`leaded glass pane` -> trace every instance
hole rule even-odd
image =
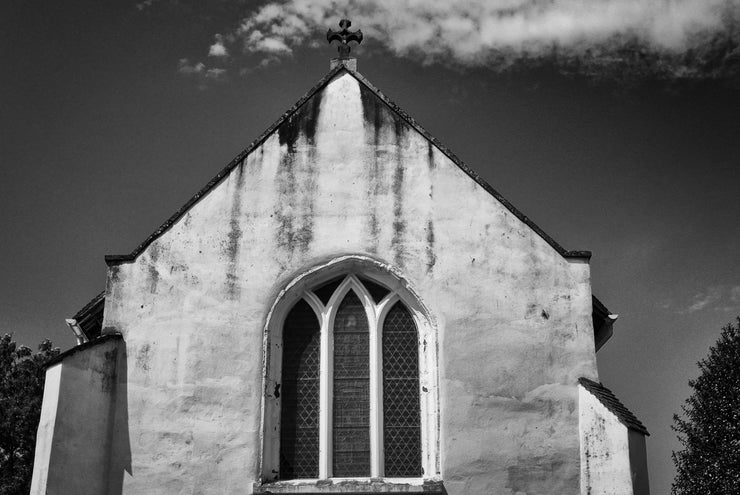
[[[284,327],[283,336],[282,380],[280,394],[281,404],[280,453],[280,479],[307,478],[318,478],[319,437],[319,371],[320,349],[320,325],[314,312],[305,300],[301,300],[292,309],[287,316]]]
[[[416,326],[409,312],[402,303],[398,302],[390,310],[384,321],[382,339],[383,363],[384,459],[384,472],[386,477],[416,477],[422,475],[421,458],[421,437],[418,350],[418,338]]]
[[[370,476],[369,404],[369,333],[368,322],[363,305],[353,291],[349,291],[339,307],[334,321],[333,402],[333,477]]]

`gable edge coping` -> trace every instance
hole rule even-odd
[[[74,346],[45,362],[41,368],[45,370],[61,362],[70,356],[80,351],[102,344],[111,340],[122,340],[123,336],[119,333],[115,333],[113,334],[106,334],[78,345]]]

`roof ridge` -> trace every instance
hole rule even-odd
[[[413,128],[428,140],[470,177],[519,219],[527,225],[560,254],[565,258],[591,258],[591,251],[567,251],[530,219],[515,207],[474,171],[405,112],[358,72],[340,64],[333,68],[256,139],[221,170],[202,188],[130,253],[123,255],[105,255],[105,261],[109,265],[132,261],[155,240],[165,232],[196,203],[231,172],[248,155],[261,144],[281,125],[340,72],[344,70],[366,87]]]
[[[628,428],[638,431],[648,436],[650,435],[647,429],[642,423],[614,394],[611,390],[604,386],[601,382],[597,382],[581,376],[577,381],[595,397],[611,412]]]

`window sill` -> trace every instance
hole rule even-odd
[[[438,480],[405,480],[393,481],[381,479],[330,480],[308,480],[280,481],[264,483],[254,483],[253,488],[253,494],[272,494],[295,493],[315,495],[333,493],[347,493],[362,494],[385,493],[403,493],[446,494],[442,481]]]

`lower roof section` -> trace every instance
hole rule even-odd
[[[622,404],[612,391],[600,383],[583,377],[579,379],[579,383],[595,397],[628,428],[649,436],[649,432],[646,428],[633,413]]]

